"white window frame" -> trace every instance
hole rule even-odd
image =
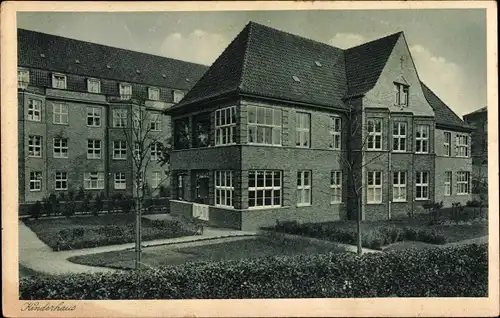
[[[457,134],[455,140],[456,138],[456,155],[457,157],[468,158],[469,156],[469,136],[465,134]]]
[[[157,190],[159,187],[161,183],[162,178],[161,176],[161,172],[159,171],[153,171],[152,174],[151,185],[153,190]]]
[[[102,108],[100,107],[87,107],[87,126],[90,127],[100,127],[102,122],[101,120],[102,114]],[[89,119],[91,120],[91,124],[89,124]]]
[[[100,94],[101,92],[101,82],[99,79],[93,78],[87,78],[87,91],[91,93],[95,93]]]
[[[342,203],[342,186],[343,182],[342,175],[342,171],[338,170],[335,170],[330,172],[330,186],[332,197],[331,195],[330,203],[333,204]]]
[[[113,114],[113,127],[116,128],[126,128],[127,126],[128,109],[113,109],[112,116]]]
[[[38,158],[42,158],[42,151],[43,137],[39,135],[29,135],[28,138],[28,156],[31,157]]]
[[[367,130],[368,134],[367,139],[367,150],[380,151],[381,151],[383,147],[382,142],[382,137],[383,127],[382,119],[378,118],[369,118],[371,119],[367,119]],[[377,124],[379,124],[380,129],[378,132],[377,129]],[[379,147],[375,146],[377,145],[377,139],[379,142]]]
[[[102,141],[98,139],[88,139],[87,142],[87,159],[101,159],[102,155]]]
[[[67,77],[65,74],[59,73],[52,73],[52,88],[59,89],[67,89]]]
[[[469,195],[470,193],[470,172],[468,171],[459,171],[457,172],[456,183],[456,195]]]
[[[394,171],[392,180],[393,184],[393,188],[392,201],[395,202],[407,202],[407,175],[406,171]]]
[[[406,152],[407,150],[407,123],[405,122],[401,122],[397,121],[399,122],[393,122],[393,146],[392,148],[393,152]],[[398,142],[397,147],[395,147],[396,145],[396,139]],[[402,132],[404,129],[404,135]]]
[[[428,154],[430,146],[429,142],[430,132],[430,127],[431,126],[423,124],[425,125],[418,125],[416,126],[415,137],[415,153],[418,154]],[[426,135],[424,138],[424,133],[426,133]],[[424,145],[426,146],[424,150]],[[420,148],[419,150],[419,146],[420,144]]]
[[[443,144],[444,156],[451,156],[451,141],[452,135],[451,137],[451,132],[444,132],[444,140]]]
[[[127,144],[125,140],[114,140],[113,143],[113,159],[116,160],[126,160],[127,158]]]
[[[30,173],[30,177],[29,186],[30,192],[39,192],[41,191],[42,183],[42,172],[40,171],[31,171]]]
[[[234,175],[233,171],[229,170],[220,170],[215,172],[215,205],[217,206],[233,208],[234,206]]]
[[[69,112],[68,105],[64,103],[55,103],[52,105],[53,113],[53,123],[56,124],[68,125],[69,116]]]
[[[430,173],[427,171],[418,171],[416,172],[415,173],[415,200],[429,200],[429,187]],[[420,187],[421,189],[421,193],[420,191],[421,196],[418,196],[418,191],[416,190]],[[424,188],[426,189],[426,197],[422,196]],[[424,180],[424,176],[426,176],[427,181],[425,183]]]
[[[128,83],[120,83],[119,86],[119,91],[120,99],[123,100],[127,100],[131,99],[133,92],[132,85]]]
[[[68,139],[66,138],[56,137],[54,138],[53,139],[53,157],[56,158],[68,158]]]
[[[312,187],[311,183],[312,179],[312,170],[301,170],[297,172],[297,206],[311,206],[312,202]]]
[[[152,118],[150,122],[150,131],[159,132],[162,130],[161,127],[161,121],[162,119],[160,114],[152,114],[151,116]]]
[[[28,101],[28,114],[27,119],[30,121],[40,122],[41,121],[42,113],[42,101],[37,99],[33,99],[31,97]]]
[[[84,175],[84,189],[89,190],[93,190],[104,189],[104,173],[102,172],[85,172]]]
[[[408,107],[409,103],[409,85],[407,85],[400,83],[395,83],[396,89],[396,96],[395,105],[400,107],[405,106],[403,107]]]
[[[159,160],[160,156],[160,150],[158,146],[160,144],[157,142],[152,142],[150,145],[150,153],[151,159],[152,161],[156,161]]]
[[[148,87],[148,98],[149,100],[158,101],[160,98],[160,89],[156,87]]]
[[[117,190],[125,190],[126,188],[126,176],[124,172],[115,172],[114,175],[114,189]]]
[[[68,173],[64,171],[56,171],[55,174],[55,190],[57,191],[61,191],[68,190]]]
[[[300,148],[311,148],[311,114],[304,112],[296,112],[296,136],[295,147]]]
[[[277,208],[282,206],[283,199],[282,186],[282,170],[249,170],[249,184],[248,191],[249,205],[249,209],[260,209]],[[266,205],[265,195],[266,191],[271,191],[271,205]],[[262,174],[263,185],[261,186],[258,185],[258,176],[261,172]],[[279,191],[279,204],[275,204],[274,202],[276,198],[275,195],[275,191]],[[254,192],[254,206],[250,205],[250,194]],[[262,192],[262,198],[261,202],[258,202],[258,194]],[[251,177],[252,173],[254,176],[254,185],[251,184]],[[271,185],[265,185],[270,178]],[[279,181],[279,185],[275,182],[277,177]]]
[[[445,171],[445,176],[444,174],[445,179],[444,184],[445,189],[444,190],[444,196],[451,196],[452,194],[452,175],[453,175],[452,171]]]
[[[26,89],[28,86],[30,82],[30,73],[28,69],[20,68],[19,67],[17,71],[18,77],[18,88],[22,89]]]
[[[224,108],[215,110],[215,145],[218,146],[227,145],[231,145],[236,143],[235,136],[236,138],[236,126],[237,122],[236,115],[236,106],[231,106]]]
[[[275,108],[250,105],[247,106],[248,122],[248,143],[254,145],[282,146],[282,110]],[[270,129],[270,142],[266,142],[266,131],[269,131]],[[271,114],[271,120],[266,123],[266,118],[270,118],[266,114]],[[258,142],[260,136],[262,137],[261,142]],[[259,119],[259,113],[263,116]],[[263,119],[263,123],[258,122]],[[251,141],[252,136],[255,140]]]
[[[185,94],[183,91],[175,90],[173,92],[173,101],[174,103],[178,103],[184,98]]]
[[[342,120],[340,116],[331,116],[330,119],[330,127],[331,143],[329,147],[331,149],[337,150],[341,150],[342,136],[341,138],[342,126]]]
[[[382,177],[382,171],[368,171],[367,174],[367,204],[378,204],[382,203],[383,192]],[[380,183],[377,183],[377,175],[379,178]],[[372,192],[372,195],[370,195],[370,192]],[[370,181],[371,178],[371,183]]]

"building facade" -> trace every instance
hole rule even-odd
[[[137,132],[141,131],[148,149],[142,149],[147,155],[148,166],[144,168],[144,180],[153,191],[158,191],[160,184],[165,178],[165,168],[159,161],[159,151],[155,143],[168,143],[170,136],[170,118],[164,114],[164,110],[179,102],[206,70],[206,66],[60,37],[22,29],[18,29],[18,105],[19,199],[21,204],[41,200],[48,195],[83,189],[87,192],[100,193],[109,196],[115,193],[131,194],[134,187],[133,176],[135,166],[133,157],[139,140]]]
[[[466,124],[425,85],[420,81],[403,33],[399,33],[346,50],[310,40],[251,22],[239,34],[180,102],[166,111],[172,118],[174,150],[171,154],[172,188],[171,212],[191,215],[201,208],[203,217],[214,225],[243,229],[254,229],[264,226],[272,226],[277,221],[320,222],[351,218],[359,211],[365,220],[387,219],[419,212],[425,203],[443,201],[444,205],[470,200],[470,176],[471,172],[470,135],[473,128]]]
[[[465,122],[475,127],[475,131],[471,134],[472,175],[472,182],[473,180],[472,192],[477,199],[480,199],[480,195],[485,195],[485,199],[487,200],[488,185],[488,120],[487,107],[484,107],[463,116]]]

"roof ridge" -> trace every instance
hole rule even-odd
[[[395,36],[398,35],[398,36],[402,34],[404,35],[404,32],[402,31],[398,31],[398,32],[381,37],[367,42],[362,43],[358,45],[345,49],[345,51],[348,51],[352,49],[358,48],[362,46],[372,44],[375,42],[381,41]]]
[[[250,21],[244,29],[248,28],[247,35],[247,41],[246,41],[244,50],[243,63],[240,76],[239,82],[237,87],[238,91],[242,91],[243,89],[244,74],[246,70],[248,57],[248,52],[250,44],[252,33],[252,25],[257,24],[254,22]]]

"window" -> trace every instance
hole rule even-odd
[[[129,83],[120,83],[119,85],[119,89],[120,99],[123,100],[129,100],[132,96],[132,85],[128,84]]]
[[[429,126],[427,125],[418,125],[416,128],[416,134],[415,132],[416,140],[416,153],[422,154],[427,153],[429,153]]]
[[[104,173],[102,172],[88,172],[84,173],[84,188],[87,189],[103,189],[104,187]]]
[[[88,79],[87,80],[87,88],[88,92],[93,93],[100,93],[101,91],[101,83],[99,79],[90,78]]]
[[[29,157],[42,157],[42,136],[33,135],[29,135],[28,139],[28,143]]]
[[[224,108],[215,111],[215,145],[223,145],[232,144],[236,143],[236,106]]]
[[[330,133],[332,136],[332,138],[330,146],[331,149],[340,150],[341,148],[341,128],[342,130],[341,123],[341,118],[337,116],[335,116],[330,118]]]
[[[114,189],[118,190],[122,190],[126,189],[126,178],[125,173],[121,172],[119,172],[114,174]]]
[[[468,195],[470,192],[470,172],[466,171],[459,171],[461,172],[457,172],[457,195]]]
[[[456,139],[456,152],[458,157],[468,157],[469,155],[469,147],[468,136],[466,135],[461,134],[457,134]]]
[[[264,171],[249,171],[249,208],[262,207],[277,207],[281,206],[281,178],[282,176],[281,171]]]
[[[186,149],[190,147],[190,127],[189,122],[187,118],[183,118],[174,121],[174,143],[175,149]]]
[[[300,206],[304,206],[311,205],[311,171],[298,171],[297,174],[297,205]]]
[[[152,142],[150,146],[151,154],[151,160],[155,161],[159,159],[160,155],[160,147],[159,143],[155,142]]]
[[[127,121],[128,111],[125,109],[114,109],[113,112],[113,127],[118,128],[123,128],[127,127]]]
[[[54,103],[53,106],[53,123],[56,124],[68,124],[68,106],[67,104],[59,103]]]
[[[101,157],[101,140],[89,139],[88,142],[88,146],[87,159],[100,159]]]
[[[382,150],[382,123],[381,119],[368,119],[367,122],[367,128],[368,132],[367,141],[367,149],[370,150]]]
[[[30,81],[29,74],[29,70],[25,69],[18,68],[18,88],[25,89],[27,88]]]
[[[409,96],[409,86],[403,84],[397,83],[395,83],[396,89],[396,99],[395,104],[398,106],[408,106]]]
[[[55,190],[67,190],[68,188],[68,180],[67,172],[62,172],[56,171],[55,174]]]
[[[126,141],[122,140],[117,140],[113,141],[113,159],[122,160],[126,159],[127,157]]]
[[[297,112],[296,115],[296,145],[297,147],[308,148],[310,147],[310,114],[306,113]]]
[[[393,202],[404,202],[407,200],[406,195],[407,190],[406,183],[406,172],[402,171],[397,171],[399,172],[393,172]]]
[[[184,92],[180,91],[175,90],[177,91],[173,91],[173,99],[174,103],[179,103],[184,97]]]
[[[97,107],[87,107],[87,125],[93,127],[99,127],[101,123],[101,108]]]
[[[370,171],[366,173],[368,173],[367,194],[367,203],[382,203],[382,172],[380,171]]]
[[[65,85],[67,84],[66,79],[66,75],[62,74],[52,74],[52,87],[58,89],[66,89],[67,86]]]
[[[445,179],[444,186],[445,184],[444,195],[446,196],[450,196],[452,193],[452,172],[450,171],[446,171],[445,174]]]
[[[342,172],[340,171],[331,171],[330,182],[330,187],[332,196],[331,199],[331,203],[341,203],[342,201]]]
[[[152,114],[152,119],[150,123],[150,130],[153,131],[161,131],[161,116],[157,114],[153,115]]]
[[[152,186],[153,190],[157,189],[161,183],[161,173],[159,171],[156,171],[152,172]]]
[[[41,121],[41,107],[42,103],[40,100],[30,99],[29,98],[28,111],[28,120],[31,121]]]
[[[282,112],[280,109],[276,109],[253,106],[248,106],[248,141],[252,144],[275,145],[281,145],[281,140]]]
[[[41,171],[33,171],[31,172],[30,173],[30,191],[41,191],[41,187],[42,173]]]
[[[139,142],[135,141],[134,144],[134,152],[133,154],[136,161],[140,161],[142,155],[141,148],[141,144]]]
[[[233,207],[234,188],[233,173],[232,171],[215,171],[215,205],[220,206]]]
[[[416,200],[428,200],[429,198],[429,172],[416,172]]]
[[[53,141],[53,157],[56,158],[68,158],[68,142],[67,138],[54,138]]]
[[[159,100],[160,96],[160,90],[158,88],[154,87],[149,87],[148,90],[148,99],[151,100],[155,100],[155,101]]]
[[[393,151],[398,152],[405,152],[406,150],[406,138],[407,124],[404,122],[394,122],[393,125]]]
[[[443,143],[444,149],[444,155],[447,156],[451,156],[451,133],[449,132],[444,132],[444,145]]]

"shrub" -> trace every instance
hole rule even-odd
[[[36,201],[30,208],[30,217],[37,220],[40,217],[42,209],[42,205],[41,205],[40,201]]]
[[[133,209],[134,203],[133,198],[130,196],[126,196],[122,198],[121,199],[119,202],[120,207],[123,213],[128,213]]]
[[[472,199],[474,200],[469,200],[466,202],[466,206],[469,207],[480,207],[481,205],[481,201],[477,200],[478,199]]]
[[[101,212],[103,211],[104,205],[104,194],[101,192],[100,194],[96,195],[96,200],[95,198],[94,205],[92,211],[93,215],[96,216]]]
[[[116,273],[75,274],[56,276],[30,277],[20,278],[20,299],[27,300],[42,299],[46,300],[85,299],[230,299],[253,298],[341,298],[364,297],[485,297],[488,292],[487,244],[418,250],[414,249],[384,253],[370,253],[360,256],[351,253],[287,256],[279,256],[231,261],[199,263],[190,263],[176,267],[170,266]]]

